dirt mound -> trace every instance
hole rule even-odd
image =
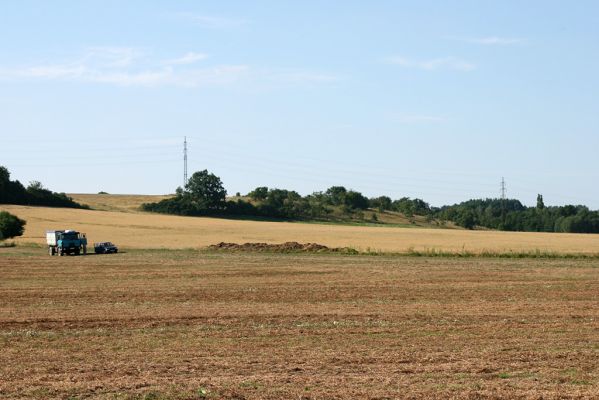
[[[353,249],[347,248],[331,248],[327,246],[316,243],[309,243],[287,242],[279,244],[257,243],[246,243],[242,244],[222,242],[214,245],[208,246],[208,249],[213,250],[245,251],[250,251],[285,252],[335,252],[352,253],[357,252]]]

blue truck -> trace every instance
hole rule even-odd
[[[46,231],[46,235],[49,255],[53,256],[55,255],[62,256],[70,254],[78,255],[87,253],[87,239],[85,233],[81,233],[73,230],[55,230],[51,231]]]

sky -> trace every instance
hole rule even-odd
[[[507,195],[532,206],[541,192],[547,205],[584,204],[599,210],[599,73],[599,3],[594,1],[218,1],[0,1],[0,162],[23,184],[36,180],[54,191],[72,193],[120,193],[153,194],[173,193],[183,182],[183,139],[187,136],[189,174],[206,168],[221,178],[229,194],[246,193],[259,185],[288,189],[307,194],[339,184],[370,196],[419,197],[435,206],[500,195],[500,180],[505,177]]]

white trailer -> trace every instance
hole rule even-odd
[[[55,230],[48,230],[50,231],[46,231],[46,237],[48,246],[57,246],[57,245],[59,234],[66,232],[62,230],[53,231]]]

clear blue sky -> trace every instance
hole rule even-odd
[[[38,179],[55,192],[172,193],[182,182],[182,140],[189,137],[189,173],[206,168],[221,177],[229,193],[246,192],[260,185],[298,190],[302,195],[340,184],[371,196],[380,195],[420,197],[436,206],[474,198],[499,196],[499,180],[505,175],[509,195],[532,205],[540,192],[548,204],[582,203],[599,209],[599,160],[599,3],[594,1],[433,1],[328,1],[19,1],[0,3],[0,161],[23,183]]]

